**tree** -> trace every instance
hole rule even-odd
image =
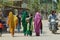
[[[3,6],[12,6],[13,5],[13,1],[4,0],[0,0],[0,4]]]
[[[58,6],[57,12],[59,12],[60,10],[60,0],[58,0],[58,3],[57,8]]]
[[[30,10],[30,12],[37,12],[35,11],[40,10],[40,0],[28,0],[28,7]]]

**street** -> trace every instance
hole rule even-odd
[[[60,30],[58,30],[56,34],[52,34],[49,30],[48,22],[49,21],[45,20],[43,22],[43,33],[39,36],[38,37],[36,36],[35,35],[34,31],[32,36],[24,36],[22,32],[20,33],[15,33],[14,37],[12,37],[10,33],[5,33],[1,36],[3,37],[0,37],[0,40],[59,40],[60,38]]]

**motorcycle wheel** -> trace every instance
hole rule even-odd
[[[57,31],[52,31],[53,34],[57,33],[55,32]]]

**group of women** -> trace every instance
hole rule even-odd
[[[18,28],[18,32],[20,32],[21,24],[22,21],[23,31],[25,37],[27,35],[28,37],[28,35],[31,36],[32,36],[33,29],[33,25],[34,23],[34,27],[36,35],[36,36],[40,36],[40,30],[42,34],[42,23],[41,16],[39,12],[36,12],[35,17],[34,15],[34,19],[32,14],[28,14],[28,12],[24,10],[22,13],[23,14],[19,16],[19,13],[16,17],[12,12],[9,13],[8,18],[7,25],[8,23],[9,29],[11,31],[9,31],[13,37],[14,35],[14,29],[17,28]],[[34,22],[33,23],[33,21],[34,21]]]

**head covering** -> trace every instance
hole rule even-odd
[[[11,11],[9,14],[10,15],[8,16],[13,15]]]
[[[13,17],[13,13],[11,11],[9,14],[9,17]]]
[[[35,15],[35,19],[38,18],[42,19],[41,18],[41,16],[39,12],[38,11]]]
[[[14,16],[12,12],[10,12],[8,17],[10,21],[11,19],[11,21],[14,20]]]

